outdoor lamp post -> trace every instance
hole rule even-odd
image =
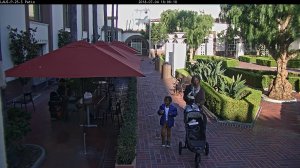
[[[207,55],[207,49],[208,37],[206,37],[204,38],[205,46],[205,55]]]
[[[147,13],[147,9],[145,12],[146,15],[148,13],[149,23],[149,58],[151,58],[151,23],[150,14],[148,12]]]

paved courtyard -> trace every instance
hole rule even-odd
[[[224,125],[211,118],[208,118],[207,133],[207,140],[210,145],[210,152],[208,156],[202,156],[201,167],[217,168],[226,167],[268,167],[272,168],[277,167],[298,167],[300,164],[300,147],[299,143],[300,139],[300,102],[294,103],[275,104],[263,101],[261,105],[262,110],[254,128],[243,128]],[[136,160],[138,168],[163,168],[172,167],[185,168],[194,167],[194,154],[186,149],[182,150],[182,155],[178,155],[178,141],[184,141],[185,132],[183,122],[183,111],[184,103],[181,95],[172,95],[172,90],[173,79],[167,80],[162,80],[159,72],[154,70],[154,65],[149,63],[149,59],[145,57],[142,63],[142,70],[146,76],[137,80],[138,90],[138,128],[137,155]],[[65,121],[51,121],[47,104],[49,97],[49,92],[55,89],[55,85],[38,93],[40,95],[35,101],[37,111],[32,113],[32,132],[28,134],[25,142],[41,145],[46,149],[46,159],[41,168],[64,168],[68,167],[77,168],[109,168],[114,167],[118,130],[109,119],[104,125],[100,124],[98,128],[88,128],[85,130],[78,125],[83,123],[84,115],[83,111],[71,112],[69,120]],[[163,99],[167,94],[172,96],[173,102],[178,108],[178,115],[175,119],[176,121],[172,136],[171,149],[161,148],[159,117],[156,112]],[[87,153],[84,155],[83,140],[83,132],[87,131]],[[298,100],[300,100],[300,94],[295,94]]]
[[[201,167],[259,167],[298,167],[300,164],[300,124],[300,102],[294,103],[277,104],[266,102],[261,103],[262,110],[254,128],[244,128],[228,126],[220,123],[210,118],[208,119],[207,132],[207,140],[210,145],[210,152],[208,156],[202,156]],[[161,143],[160,134],[159,117],[156,113],[158,106],[162,103],[164,96],[172,94],[172,79],[168,80],[162,80],[159,72],[155,71],[153,65],[146,59],[142,64],[142,69],[147,77],[138,79],[138,134],[137,157],[137,167],[141,168],[186,167],[194,167],[194,154],[187,150],[183,150],[182,155],[178,155],[178,142],[184,140],[185,132],[183,122],[183,111],[184,103],[181,95],[172,95],[173,103],[178,107],[179,111],[178,115],[175,120],[175,126],[172,130],[172,140],[170,149],[162,148]],[[300,100],[299,94],[294,95]]]

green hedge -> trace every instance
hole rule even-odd
[[[225,72],[224,74],[229,77],[232,77],[233,75],[242,74],[242,79],[246,80],[246,84],[252,87],[261,89],[268,88],[272,79],[274,79],[276,75],[276,72],[274,71],[266,71],[254,70],[246,69],[232,68],[228,68]],[[300,74],[294,73],[289,73],[288,77],[288,81],[292,84],[293,88],[295,91],[299,92],[300,88],[299,84],[300,80]]]
[[[239,61],[251,63],[256,63],[256,57],[251,56],[247,56],[246,55],[242,56],[239,56],[239,59],[238,57]]]
[[[222,65],[227,68],[230,67],[237,67],[239,65],[239,61],[235,59],[229,58],[218,56],[210,56],[200,55],[196,55],[195,57],[194,55],[194,60],[218,60],[222,61]]]
[[[239,61],[235,59],[227,58],[227,59],[223,61],[223,66],[224,64],[226,68],[231,67],[237,67],[239,65]]]
[[[257,58],[256,60],[256,64],[264,66],[275,67],[277,67],[277,64],[275,60],[269,59],[268,57],[266,58]]]
[[[136,153],[136,147],[137,131],[136,133],[137,125],[137,96],[136,98],[137,92],[137,85],[136,78],[130,78],[128,88],[128,105],[125,110],[123,118],[124,120],[122,127],[120,129],[120,133],[118,137],[117,154],[117,163],[120,164],[131,164],[134,159],[135,159]]]
[[[247,88],[244,90],[249,91],[250,94],[245,97],[244,99],[240,100],[236,100],[221,94],[217,92],[205,82],[201,82],[201,86],[205,91],[206,102],[205,104],[208,108],[211,111],[217,116],[221,119],[242,122],[250,123],[254,120],[260,105],[262,92],[253,89]]]
[[[289,68],[300,68],[300,60],[289,60],[287,66]]]
[[[174,76],[179,77],[186,77],[190,76],[189,72],[187,71],[183,68],[181,69],[176,69],[175,73],[177,74]]]
[[[243,80],[246,80],[246,84],[252,87],[257,88],[262,88],[261,82],[262,80],[262,75],[258,73],[256,73],[250,70],[249,71],[247,70],[235,68],[227,68],[224,74],[229,77],[232,78],[232,76],[236,76],[237,74],[241,74]]]
[[[290,84],[291,82],[292,88],[292,89],[296,91],[296,92],[300,92],[300,77],[289,77],[287,78],[289,82]],[[263,89],[264,88],[268,88],[272,80],[275,79],[276,76],[272,75],[263,75],[262,82]]]

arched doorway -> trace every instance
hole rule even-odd
[[[139,35],[135,35],[128,37],[125,41],[125,43],[129,46],[133,47],[134,48],[138,51],[138,55],[146,55],[144,56],[148,55],[149,47],[148,41],[146,40],[145,39],[143,36]]]

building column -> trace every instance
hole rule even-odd
[[[3,111],[2,97],[3,93],[2,95],[2,90],[1,88],[0,99],[0,136],[1,134],[0,139],[0,167],[5,168],[7,167],[6,156],[6,152],[5,148],[6,149],[5,145],[4,126],[3,117],[3,113],[4,109]]]

